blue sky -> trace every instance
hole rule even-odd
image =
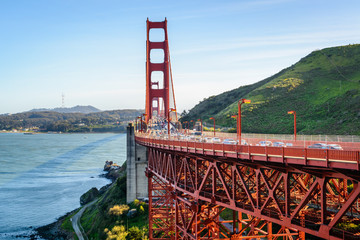
[[[36,108],[49,108],[60,107],[62,103],[62,93],[65,93],[65,107],[71,107],[77,105],[92,105],[103,110],[134,108],[144,108],[145,100],[146,20],[149,16],[150,21],[163,21],[166,16],[168,20],[168,32],[177,106],[180,111],[191,108],[204,98],[264,79],[293,64],[314,50],[335,46],[360,43],[360,0],[248,0],[228,1],[202,0],[168,1],[60,0],[0,0],[0,114],[21,112]]]

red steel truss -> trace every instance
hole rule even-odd
[[[138,143],[148,146],[149,163],[146,173],[149,178],[150,222],[150,239],[258,239],[262,238],[273,239],[305,239],[304,232],[326,239],[360,239],[355,226],[359,224],[360,211],[359,204],[359,198],[360,192],[359,179],[354,173],[348,174],[343,170],[284,163],[250,161],[236,158],[185,152],[173,149],[167,149],[162,145],[150,146],[137,137]],[[221,219],[221,213],[225,211],[227,218]]]

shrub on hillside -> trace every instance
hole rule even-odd
[[[128,231],[127,233],[124,226],[114,226],[111,231],[106,228],[104,231],[105,232],[107,236],[106,240],[110,240],[114,239],[119,240],[125,240],[127,239]]]
[[[127,205],[117,205],[113,206],[113,207],[109,209],[109,213],[110,215],[121,216],[121,215],[129,210],[129,206]]]
[[[143,239],[143,235],[144,235],[142,231],[137,227],[132,227],[128,230],[128,234],[126,238],[128,240],[141,240]]]

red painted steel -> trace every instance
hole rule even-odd
[[[167,30],[167,20],[160,22],[152,22],[147,19],[147,30],[146,65],[146,103],[145,107],[146,119],[146,123],[151,119],[153,115],[153,111],[157,111],[159,115],[166,119],[167,119],[169,112],[169,54]],[[149,38],[150,34],[150,30],[154,28],[163,29],[165,38],[163,42],[151,42]],[[155,71],[159,71],[163,72],[163,88],[161,89],[157,88],[157,90],[151,87],[156,84],[151,80],[152,72]],[[161,63],[152,63],[150,58],[151,50],[153,49],[160,49],[164,51],[164,61]],[[164,109],[161,109],[161,106],[157,105],[156,107],[153,107],[153,100],[156,100],[159,104],[159,99],[163,99]]]
[[[358,224],[360,213],[359,203],[360,187],[357,177],[353,178],[345,172],[334,171],[330,168],[316,168],[304,165],[287,165],[270,162],[266,163],[206,154],[204,150],[193,153],[173,149],[160,140],[156,140],[160,145],[150,145],[142,139],[137,137],[137,142],[148,147],[149,162],[147,173],[161,180],[164,186],[162,193],[165,199],[171,196],[174,201],[172,210],[168,210],[169,213],[175,212],[175,218],[174,229],[165,231],[173,233],[172,238],[179,239],[240,239],[239,229],[246,229],[245,225],[239,220],[239,215],[243,214],[252,215],[251,219],[274,223],[284,227],[289,231],[295,229],[328,239],[358,239],[356,230],[351,232],[343,230],[352,223]],[[236,216],[223,221],[219,217],[219,213],[226,209],[233,210]],[[271,230],[265,232],[257,231],[257,237],[269,237]],[[236,227],[231,228],[224,223],[229,222]],[[162,216],[162,219],[171,219],[170,215]],[[158,239],[154,237],[150,239]]]
[[[237,125],[237,129],[238,139],[241,140],[241,135],[242,131],[241,129],[242,125],[241,118],[241,105],[244,103],[250,103],[251,101],[252,100],[244,99],[240,99],[238,102],[238,108]]]
[[[175,212],[174,205],[174,200],[171,194],[171,190],[167,182],[158,177],[154,174],[148,171],[146,174],[148,178],[149,200],[149,218],[149,233],[150,239],[169,239],[169,237],[173,235],[174,225]]]

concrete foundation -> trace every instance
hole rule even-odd
[[[135,137],[134,126],[130,123],[127,128],[127,201],[128,203],[140,198],[148,198],[148,181],[145,175],[145,171],[148,164],[147,148],[143,146],[139,145],[135,143]]]

